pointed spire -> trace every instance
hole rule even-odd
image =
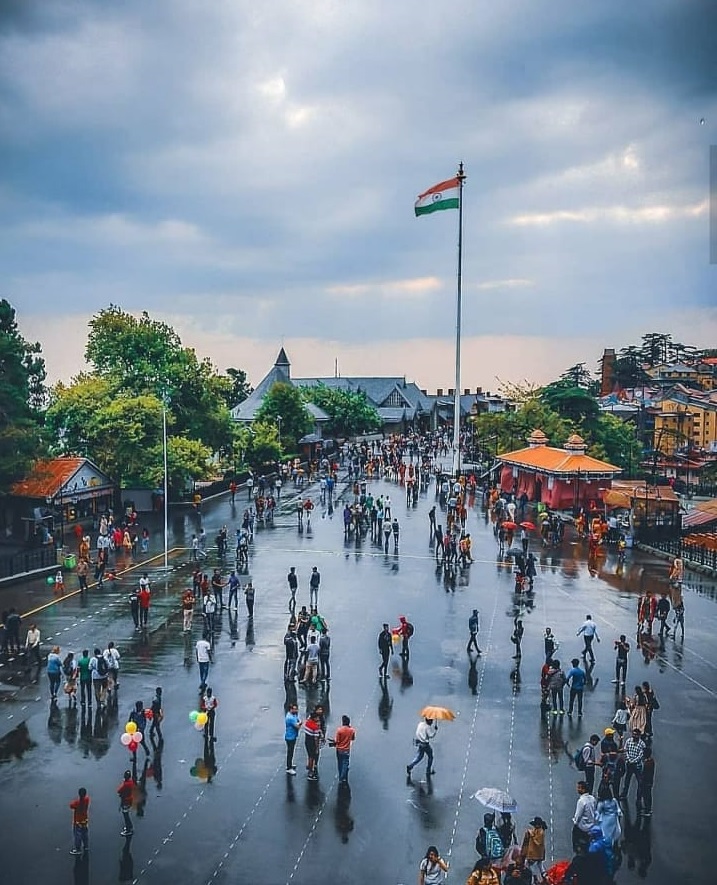
[[[290,362],[283,347],[282,346],[276,359],[275,366],[290,367]]]

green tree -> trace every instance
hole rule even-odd
[[[192,481],[204,478],[207,474],[209,460],[212,454],[210,449],[201,442],[178,436],[172,436],[167,439],[167,464],[168,484],[175,495],[191,486]],[[163,448],[161,444],[147,452],[147,462],[142,475],[143,482],[155,487],[161,487],[164,478],[163,457]]]
[[[631,346],[621,350],[617,356],[614,363],[612,377],[613,386],[623,389],[627,389],[650,384],[651,378],[644,368],[642,354],[638,348]]]
[[[310,432],[313,424],[311,416],[304,403],[301,390],[286,382],[275,382],[267,393],[256,415],[256,421],[263,422],[272,422],[281,426],[280,437],[282,448],[286,451],[295,451],[299,440]]]
[[[110,380],[116,389],[134,395],[148,394],[156,396],[166,392],[169,396],[174,419],[173,433],[203,442],[216,452],[231,444],[231,420],[228,403],[233,381],[216,373],[209,359],[199,360],[193,349],[184,347],[175,331],[165,323],[154,320],[145,312],[138,318],[113,305],[92,317],[85,356],[98,376]]]
[[[629,422],[625,422],[609,414],[602,414],[591,428],[586,440],[588,454],[617,466],[623,469],[625,477],[633,477],[637,473],[642,449],[635,425]]]
[[[282,455],[282,447],[276,423],[271,419],[257,420],[252,424],[253,435],[251,439],[251,446],[248,452],[247,458],[252,467],[257,470],[265,465],[272,464],[279,460]]]
[[[302,391],[305,398],[323,410],[330,417],[325,432],[332,437],[348,437],[371,432],[381,428],[381,419],[375,408],[368,402],[365,393],[331,388],[323,384],[309,387],[303,387]]]
[[[597,401],[585,388],[573,385],[571,381],[563,378],[544,387],[541,393],[541,400],[554,411],[564,418],[579,426],[588,426],[598,418],[599,408]]]
[[[248,383],[246,371],[231,367],[226,369],[226,375],[229,379],[231,383],[231,388],[228,395],[227,404],[230,409],[233,408],[248,398],[253,391],[253,387]]]
[[[485,450],[501,454],[526,447],[528,438],[534,429],[541,429],[553,446],[562,446],[573,431],[573,426],[539,399],[530,399],[514,412],[508,412],[485,414],[474,419],[476,444]]]
[[[45,368],[39,343],[28,343],[20,334],[16,321],[16,312],[9,302],[2,298],[0,302],[0,494],[6,493],[12,484],[27,473],[33,461],[43,454],[45,449],[40,411],[44,401]]]

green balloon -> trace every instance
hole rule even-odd
[[[46,579],[46,583],[49,585],[51,585],[55,583],[55,578],[52,576],[48,576]]]
[[[190,776],[195,777],[197,776],[197,771],[196,766],[192,766],[190,769]]]
[[[195,723],[199,715],[198,711],[191,711],[189,715],[189,718],[192,723]]]

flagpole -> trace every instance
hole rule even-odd
[[[460,402],[461,380],[460,374],[461,362],[461,326],[462,304],[462,250],[463,228],[463,187],[466,176],[463,170],[463,163],[461,160],[457,177],[458,183],[459,201],[458,257],[457,280],[456,331],[455,362],[454,428],[453,439],[453,474],[456,479],[460,471]]]

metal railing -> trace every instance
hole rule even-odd
[[[14,576],[56,566],[57,562],[57,550],[52,546],[27,550],[7,555],[0,555],[0,579],[10,578]]]
[[[673,556],[679,556],[687,564],[693,564],[707,567],[713,570],[717,571],[717,550],[709,549],[692,544],[684,544],[685,538],[680,539],[660,540],[655,540],[648,542],[654,547]]]

